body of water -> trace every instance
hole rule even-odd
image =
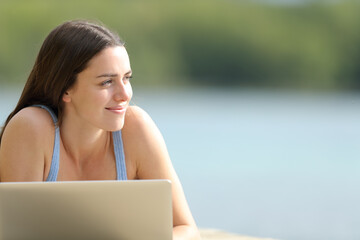
[[[202,89],[184,89],[175,90],[161,89],[134,89],[133,103],[143,108],[151,115],[163,134],[174,165],[182,182],[185,192],[194,216],[199,226],[203,228],[217,228],[245,235],[293,240],[333,240],[360,239],[360,176],[359,172],[360,168],[360,95],[345,93],[305,93],[284,91]],[[2,122],[15,105],[20,93],[20,89],[0,89],[0,118]]]

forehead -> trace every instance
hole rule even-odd
[[[124,46],[118,46],[114,47],[110,47],[106,48],[93,57],[89,62],[87,68],[81,73],[86,74],[100,74],[107,73],[122,74],[131,70],[130,65],[129,57],[126,50]]]

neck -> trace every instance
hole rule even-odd
[[[80,166],[89,162],[89,161],[102,159],[106,154],[108,150],[111,143],[111,132],[89,126],[85,124],[75,124],[71,119],[64,118],[60,130],[61,140],[67,155],[75,162],[75,164]]]

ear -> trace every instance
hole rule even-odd
[[[65,103],[67,103],[71,102],[71,98],[69,92],[67,91],[63,94],[62,99]]]

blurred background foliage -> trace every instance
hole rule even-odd
[[[360,56],[360,4],[356,1],[306,1],[296,4],[270,4],[265,1],[227,0],[150,0],[146,1],[134,0],[72,0],[46,0],[0,0],[0,85],[25,82],[43,40],[52,29],[64,21],[74,19],[85,19],[98,20],[119,33],[126,43],[135,77],[133,84],[151,86],[205,85],[239,87],[273,87],[329,90],[340,89],[360,89],[360,72],[359,68]]]

